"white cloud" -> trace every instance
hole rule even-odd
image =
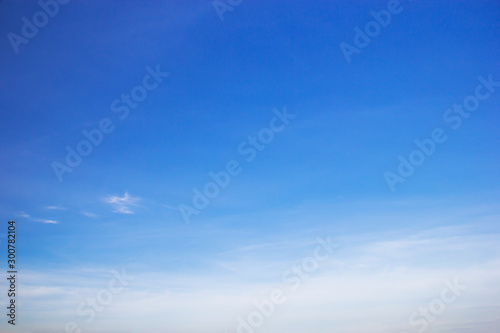
[[[66,210],[68,209],[59,205],[56,206],[48,206],[44,207],[45,209],[54,210]]]
[[[22,217],[23,218],[31,218],[31,216],[23,212],[21,212],[18,216]]]
[[[81,213],[81,214],[90,218],[97,218],[98,216],[96,214],[84,211],[82,212]]]
[[[129,214],[133,214],[133,212],[130,208],[130,206],[139,206],[135,203],[140,200],[139,198],[130,196],[127,192],[125,192],[123,197],[115,196],[109,196],[103,200],[107,203],[108,203],[114,207],[114,212],[118,213]]]
[[[39,222],[49,224],[57,224],[58,222],[54,220],[48,219],[40,219],[36,218],[31,220],[34,220],[32,221]]]
[[[254,301],[261,303],[269,299],[270,292],[277,288],[284,292],[285,303],[275,306],[275,312],[264,320],[264,326],[258,331],[295,333],[309,331],[320,333],[332,332],[332,326],[339,332],[351,333],[364,332],[417,332],[409,322],[410,315],[421,307],[429,306],[431,301],[441,296],[445,280],[457,279],[468,288],[430,324],[427,332],[438,332],[490,333],[497,332],[500,293],[497,282],[500,276],[498,256],[486,262],[479,260],[465,269],[451,261],[439,267],[393,264],[393,247],[379,247],[377,241],[366,244],[358,244],[341,253],[336,253],[305,280],[297,291],[291,291],[292,283],[283,281],[281,277],[250,282],[235,275],[229,275],[217,269],[205,272],[170,273],[166,271],[145,271],[132,267],[126,269],[127,274],[138,277],[103,311],[96,314],[100,319],[87,328],[93,332],[105,332],[111,329],[152,333],[163,332],[161,328],[168,324],[169,331],[186,333],[205,332],[237,332],[237,317],[248,318],[256,309]],[[70,315],[80,326],[85,324],[84,317],[66,312],[96,294],[97,290],[106,289],[111,275],[106,272],[79,269],[75,270],[43,272],[29,272],[25,282],[27,293],[25,301],[26,306],[51,309],[51,321],[64,322]],[[407,237],[395,238],[390,237],[381,242],[405,243],[399,249],[407,259],[423,256],[417,250],[422,244],[408,242]],[[464,252],[478,247],[489,248],[489,244],[483,244],[482,239],[469,235],[461,235]],[[382,260],[377,267],[356,268],[356,264],[366,262],[366,257],[375,246]],[[442,249],[448,250],[447,237],[440,237],[433,242]],[[284,271],[282,267],[269,268],[266,264],[268,257],[262,257],[261,262],[266,270],[273,269],[280,273]],[[329,265],[338,258],[347,262],[346,266]],[[32,324],[32,331],[39,330],[41,323]],[[305,252],[303,257],[297,257],[299,262],[310,254]],[[500,235],[493,233],[492,238],[498,240]],[[196,322],[186,323],[193,317],[197,318]],[[284,269],[291,268],[288,262]],[[424,240],[429,238],[416,236]],[[122,318],[118,323],[115,318]]]
[[[50,219],[36,218],[30,216],[30,215],[23,212],[22,212],[17,216],[28,219],[32,221],[37,222],[48,224],[57,224],[58,222],[54,220]]]

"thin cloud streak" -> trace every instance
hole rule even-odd
[[[54,220],[46,219],[32,219],[33,221],[47,224],[57,224],[58,222]]]
[[[139,198],[135,197],[129,196],[128,192],[125,192],[123,197],[115,196],[111,196],[111,195],[104,199],[105,202],[109,204],[114,208],[113,212],[117,213],[128,214],[133,214],[135,213],[131,210],[130,206],[139,206],[135,203],[140,200]]]
[[[44,209],[53,210],[67,210],[67,208],[60,206],[47,206],[43,208],[46,208]]]
[[[81,214],[87,217],[92,218],[96,218],[99,216],[96,214],[84,211],[82,212],[81,213]]]
[[[38,218],[34,218],[30,216],[30,215],[23,212],[19,213],[21,214],[18,214],[19,217],[28,219],[32,221],[41,223],[50,224],[58,224],[58,221],[50,219]]]

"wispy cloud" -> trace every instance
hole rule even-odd
[[[81,214],[87,217],[92,218],[96,218],[98,217],[97,214],[92,213],[84,211],[82,212],[81,213]]]
[[[51,224],[57,224],[58,222],[54,220],[48,219],[40,219],[36,218],[31,220],[33,220],[33,221],[42,223]]]
[[[104,199],[105,202],[113,206],[114,208],[114,212],[119,213],[127,214],[131,214],[135,213],[131,210],[130,206],[139,206],[135,203],[140,200],[139,198],[130,196],[127,192],[125,192],[123,197],[115,196],[109,196]]]
[[[28,219],[32,221],[37,222],[48,224],[57,224],[58,222],[58,221],[50,219],[36,218],[31,217],[30,215],[25,213],[26,212],[22,212],[17,216]]]
[[[56,206],[48,206],[44,207],[45,209],[54,210],[66,210],[68,209],[59,205]]]
[[[428,308],[432,301],[441,296],[445,281],[457,278],[460,284],[468,287],[464,294],[448,307],[442,317],[427,313],[436,319],[429,324],[428,332],[496,333],[499,322],[497,314],[500,307],[500,293],[497,282],[500,277],[499,251],[492,251],[492,244],[498,244],[500,233],[492,232],[486,243],[475,226],[432,229],[417,233],[401,231],[396,235],[362,234],[343,238],[339,251],[312,272],[303,266],[312,253],[311,243],[281,238],[272,243],[260,243],[235,251],[235,256],[227,258],[239,268],[230,274],[220,269],[217,260],[212,261],[213,266],[194,270],[168,272],[154,267],[138,272],[142,264],[132,262],[125,272],[138,276],[121,296],[113,300],[113,306],[98,314],[102,332],[114,329],[132,332],[135,324],[132,320],[116,323],[115,318],[120,315],[124,318],[148,316],[148,333],[159,333],[167,319],[173,332],[250,332],[250,330],[238,330],[238,317],[251,320],[250,313],[263,307],[273,290],[284,291],[284,304],[274,304],[266,328],[271,332],[304,332],[302,323],[310,321],[317,333],[331,332],[331,326],[345,333],[417,332],[408,318],[421,308]],[[95,288],[106,288],[110,277],[107,268],[92,267],[72,269],[48,270],[25,272],[26,304],[42,304],[51,311],[54,319],[61,322],[75,313],[67,313],[66,309],[73,309],[89,296],[95,295]],[[279,249],[285,253],[287,248],[301,247],[305,251],[277,264],[271,253]],[[189,330],[184,330],[185,320],[193,316],[198,319]],[[247,252],[263,251],[255,261],[249,263]],[[299,274],[305,274],[300,288],[293,292],[291,288],[296,285]],[[245,278],[249,272],[245,266],[255,266],[252,281]],[[428,259],[440,255],[439,265]],[[432,245],[428,251],[421,251],[423,244]],[[27,323],[36,332],[38,323]],[[460,248],[449,251],[457,242]],[[76,317],[77,322],[84,322],[82,317]]]

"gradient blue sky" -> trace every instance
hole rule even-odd
[[[499,213],[499,118],[500,87],[455,131],[442,118],[446,110],[475,92],[479,75],[500,81],[499,53],[500,1],[401,1],[403,10],[347,64],[339,45],[342,41],[353,44],[354,26],[362,27],[372,19],[369,11],[387,9],[387,1],[244,1],[220,20],[211,1],[70,1],[16,54],[6,34],[20,34],[23,16],[30,18],[41,8],[35,1],[0,1],[0,96],[1,216],[18,221],[21,302],[18,332],[63,332],[66,320],[80,321],[73,308],[107,284],[109,270],[124,268],[137,279],[90,324],[82,324],[86,332],[236,332],[237,316],[245,316],[255,300],[281,284],[281,273],[312,252],[317,236],[337,239],[341,249],[281,311],[260,329],[264,332],[362,332],[416,331],[408,323],[408,314],[438,295],[444,279],[458,277],[468,281],[470,293],[439,318],[433,332],[493,332],[500,327]],[[210,182],[209,172],[223,170],[229,160],[240,160],[243,171],[187,225],[176,207],[191,202],[194,190]],[[397,171],[399,154],[407,157],[416,147],[413,140],[427,138],[435,127],[443,128],[448,137],[413,175],[391,192],[383,173]],[[60,183],[51,166],[52,161],[64,162],[67,144],[74,148],[83,137],[82,130],[96,128],[102,118],[110,118],[117,127]],[[238,153],[238,144],[268,125],[274,110],[284,108],[296,116],[250,164]],[[142,82],[148,66],[170,73],[124,121],[111,111],[110,103]],[[401,298],[401,290],[407,290],[408,299]],[[379,296],[365,290],[380,290]]]

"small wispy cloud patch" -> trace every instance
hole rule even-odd
[[[32,219],[33,221],[42,223],[51,224],[57,224],[58,222],[54,220],[46,219],[41,219],[35,218],[37,219]]]
[[[48,206],[44,207],[45,209],[52,210],[66,210],[68,209],[59,205],[57,206]]]
[[[92,218],[97,218],[98,216],[96,214],[88,212],[83,211],[82,213],[81,211],[81,214],[87,217]]]
[[[131,210],[130,206],[139,206],[135,203],[140,200],[139,198],[130,196],[127,192],[125,192],[123,197],[115,196],[109,196],[104,199],[105,202],[113,206],[114,209],[113,212],[127,214],[131,214],[135,213]]]
[[[17,214],[19,217],[31,220],[31,221],[48,224],[57,224],[58,222],[58,221],[50,219],[36,218],[32,217],[24,212],[19,213],[21,214]]]

